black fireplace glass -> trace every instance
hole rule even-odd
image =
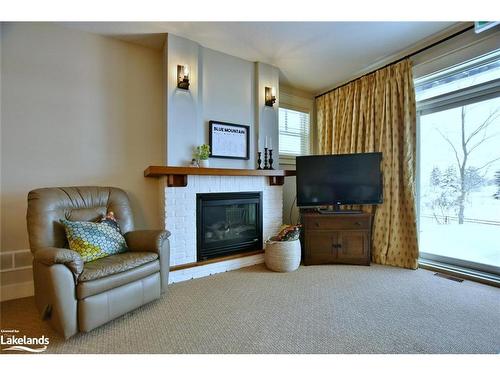
[[[204,239],[207,244],[215,243],[219,241],[232,240],[239,240],[246,241],[256,239],[258,235],[256,215],[257,213],[256,205],[251,203],[242,204],[211,206],[205,208],[204,213]]]
[[[262,201],[260,192],[231,193],[197,194],[197,235],[198,261],[243,252],[262,249]]]

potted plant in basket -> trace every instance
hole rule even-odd
[[[195,150],[194,155],[193,155],[198,162],[199,167],[208,168],[209,166],[209,160],[210,150],[210,146],[206,144],[202,144],[202,145],[196,147]]]

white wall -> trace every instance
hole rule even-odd
[[[247,168],[252,169],[256,167],[256,151],[259,137],[264,140],[265,134],[274,134],[272,139],[278,140],[277,104],[272,108],[264,106],[264,85],[273,86],[278,90],[279,86],[279,70],[269,65],[248,61],[206,48],[190,40],[169,34],[165,61],[168,74],[168,82],[165,88],[167,100],[167,165],[186,166],[191,162],[193,147],[203,143],[208,143],[208,121],[214,120],[250,126],[250,160],[210,158],[210,167],[233,168]],[[177,89],[176,65],[189,65],[191,73],[189,91]]]
[[[255,120],[254,83],[255,78],[254,69],[254,63],[206,48],[201,48],[201,58],[203,66],[202,88],[202,121],[200,125],[201,143],[209,144],[208,125],[210,120],[226,122],[250,126],[250,160],[213,158],[210,159],[210,165],[214,167],[251,169],[255,168],[255,151],[257,136],[257,129]]]
[[[313,94],[292,88],[283,86],[280,86],[280,104],[285,107],[310,113],[310,118],[311,130],[310,134],[311,138],[311,154],[315,154],[315,133],[314,100]],[[283,219],[284,223],[294,224],[298,222],[299,218],[299,211],[296,205],[296,177],[289,177],[285,179],[285,183],[283,187]],[[295,161],[285,159],[280,161],[280,168],[287,170],[295,170]]]
[[[188,165],[192,158],[192,147],[201,143],[201,137],[199,120],[202,112],[200,96],[201,96],[201,71],[199,68],[199,45],[192,41],[169,34],[167,38],[166,48],[167,46],[165,65],[168,76],[167,85],[164,89],[167,100],[167,112],[165,128],[167,129],[166,163],[169,165]],[[191,84],[189,90],[177,89],[177,65],[187,65],[190,67]]]
[[[47,23],[2,23],[1,28],[1,216],[1,239],[2,263],[12,267],[10,259],[19,258],[18,266],[29,267],[29,257],[5,253],[14,250],[29,248],[25,221],[27,193],[37,187],[83,185],[107,185],[121,187],[129,193],[138,228],[162,228],[157,180],[142,177],[147,165],[163,163],[165,150],[162,96],[162,52],[124,42]],[[2,272],[2,285],[28,280],[32,270]]]
[[[276,93],[279,93],[279,70],[267,64],[258,62],[256,65],[256,96],[257,108],[256,117],[259,134],[259,150],[263,151],[265,144],[265,137],[268,137],[268,148],[274,151],[273,155],[274,161],[273,168],[278,169],[279,167],[278,149],[279,127],[278,117],[280,100],[280,95],[278,94],[273,108],[265,105],[265,87],[275,87]]]

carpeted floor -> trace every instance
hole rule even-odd
[[[37,317],[33,297],[1,303],[1,328],[18,328],[21,334],[36,336],[44,334],[50,338],[48,353],[496,353],[500,352],[500,289],[467,281],[459,283],[434,276],[432,272],[421,270],[414,271],[376,265],[370,267],[354,266],[316,266],[302,267],[296,272],[284,274],[267,271],[263,264],[170,286],[168,295],[87,334],[80,334],[67,341],[61,340],[49,326]]]

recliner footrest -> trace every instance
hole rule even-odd
[[[160,289],[161,289],[159,272],[141,279],[96,295],[88,297],[78,302],[78,320],[79,330],[87,332],[143,305],[160,297]]]

